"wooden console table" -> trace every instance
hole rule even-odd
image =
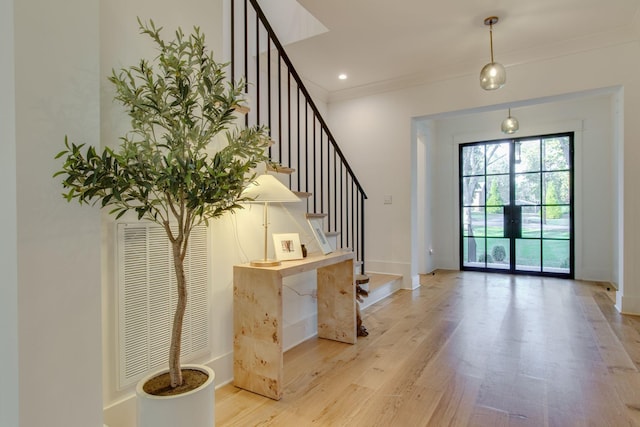
[[[356,343],[357,335],[356,325],[355,290],[353,275],[354,269],[353,265],[354,253],[350,251],[338,251],[327,255],[311,254],[303,260],[283,261],[282,265],[273,267],[254,267],[248,264],[234,265],[234,385],[276,400],[281,399],[283,392],[283,314],[282,289],[284,277],[317,269],[318,337],[352,344]]]

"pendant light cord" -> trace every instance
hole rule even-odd
[[[492,24],[490,24],[490,45],[491,59],[491,63],[494,63],[493,47],[492,32]]]

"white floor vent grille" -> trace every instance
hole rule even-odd
[[[170,339],[170,329],[176,302],[176,284],[170,243],[163,228],[154,224],[117,224],[117,275],[119,279],[118,291],[119,389],[128,386],[152,371],[168,366],[168,351]],[[209,346],[208,298],[208,262],[207,231],[205,226],[198,226],[193,231],[190,238],[189,251],[184,262],[188,285],[189,299],[183,329],[182,358],[187,359],[206,352]]]

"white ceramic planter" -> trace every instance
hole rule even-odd
[[[182,368],[196,369],[206,373],[210,376],[205,383],[197,389],[183,394],[172,396],[156,396],[145,393],[143,389],[145,382],[154,377],[167,371],[167,369],[148,376],[139,381],[136,388],[137,399],[137,409],[138,427],[175,427],[179,426],[200,427],[211,427],[215,425],[215,395],[214,372],[211,368],[201,365],[183,365]]]

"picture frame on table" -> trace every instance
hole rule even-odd
[[[276,259],[281,261],[302,259],[303,257],[299,234],[297,233],[273,233],[273,239]]]
[[[333,250],[323,230],[323,222],[321,218],[308,218],[307,221],[312,230],[315,238],[319,245],[321,250],[324,255],[331,253]]]

